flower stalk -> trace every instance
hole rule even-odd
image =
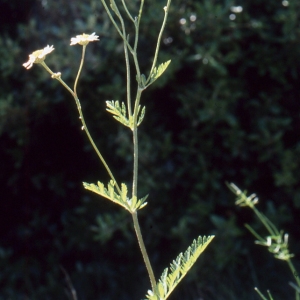
[[[29,55],[29,61],[23,64],[26,69],[30,69],[34,64],[41,64],[45,69],[51,76],[51,78],[58,80],[71,94],[75,100],[76,104],[79,114],[79,118],[82,124],[81,128],[85,131],[88,138],[97,155],[104,166],[110,177],[115,183],[117,190],[121,195],[121,190],[114,176],[109,167],[95,143],[89,131],[85,121],[81,106],[80,101],[77,95],[77,86],[81,71],[83,66],[86,46],[89,42],[98,40],[98,36],[95,36],[95,33],[90,35],[84,34],[76,36],[76,38],[71,38],[71,45],[79,44],[83,46],[82,56],[78,72],[75,81],[73,90],[62,80],[60,72],[54,73],[48,66],[45,62],[46,56],[54,50],[53,46],[50,47],[49,45],[43,49],[36,51]]]
[[[110,0],[111,11],[107,5],[105,0],[101,1],[109,17],[123,40],[124,52],[126,69],[127,91],[127,101],[128,121],[126,115],[122,115],[123,110],[118,110],[119,105],[117,101],[111,102],[108,110],[119,117],[121,115],[118,120],[125,120],[123,124],[130,127],[133,137],[133,163],[132,192],[131,199],[126,197],[127,187],[123,184],[119,187],[111,171],[96,145],[89,131],[85,121],[77,91],[78,82],[82,71],[86,50],[86,46],[91,42],[99,40],[97,35],[93,33],[89,35],[84,33],[71,39],[71,45],[78,44],[82,46],[82,54],[79,67],[74,84],[73,90],[62,80],[60,72],[54,73],[47,65],[44,61],[47,55],[54,50],[53,46],[48,46],[43,49],[34,52],[29,56],[29,60],[22,65],[27,69],[31,68],[34,63],[42,65],[51,76],[52,78],[57,80],[70,92],[74,99],[79,113],[79,118],[82,124],[82,128],[86,133],[89,140],[100,160],[104,166],[112,180],[106,189],[102,183],[98,183],[98,186],[83,183],[85,187],[115,202],[119,203],[130,211],[137,239],[149,276],[153,291],[156,286],[156,281],[149,257],[146,250],[138,220],[137,211],[140,207],[146,206],[144,202],[147,196],[138,201],[138,163],[139,159],[138,138],[138,127],[144,115],[144,108],[142,111],[140,120],[138,120],[141,96],[144,89],[152,83],[153,76],[159,76],[163,71],[158,75],[158,73],[152,74],[156,67],[157,59],[163,32],[166,22],[171,0],[167,0],[167,4],[164,8],[164,19],[159,34],[150,73],[147,80],[144,74],[141,74],[137,53],[139,37],[139,28],[143,10],[144,0],[141,0],[138,17],[133,18],[124,0],[120,1],[128,17],[134,24],[134,35],[133,46],[130,45],[129,36],[126,31],[125,23],[116,3],[114,0]],[[131,103],[131,78],[129,52],[132,56],[133,62],[135,67],[137,83],[137,89],[134,103]],[[120,25],[118,25],[113,16],[111,10],[112,10],[119,20]],[[118,194],[115,193],[114,187],[116,187]]]

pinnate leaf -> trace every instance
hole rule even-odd
[[[111,179],[106,188],[104,184],[98,181],[97,184],[91,184],[83,182],[84,188],[102,196],[119,205],[123,207],[131,213],[146,206],[147,202],[145,202],[148,196],[148,195],[138,200],[136,196],[131,199],[130,200],[127,196],[128,190],[127,186],[123,183],[121,185],[121,195],[117,193],[116,189],[115,188],[115,182],[112,180]]]
[[[122,124],[128,127],[130,127],[129,124],[130,123],[127,117],[126,107],[123,101],[121,104],[121,106],[118,100],[117,101],[113,101],[113,100],[111,101],[106,101],[107,108],[105,109],[112,114],[113,114],[113,117]]]
[[[172,60],[170,60],[166,62],[161,64],[157,67],[155,67],[150,75],[150,83],[148,84],[151,84],[156,80],[162,75],[169,65],[171,61]]]
[[[197,240],[196,238],[184,253],[180,253],[175,260],[171,263],[170,268],[166,268],[163,272],[160,278],[158,283],[153,291],[149,289],[146,297],[150,300],[166,300],[178,284],[183,278],[193,265],[201,254],[212,240],[215,236],[199,236]]]

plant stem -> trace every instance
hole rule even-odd
[[[93,140],[92,136],[90,134],[84,119],[81,108],[80,102],[77,96],[74,96],[74,98],[76,102],[80,117],[79,117],[81,121],[83,126],[82,129],[85,130],[86,133],[90,142],[98,156],[108,173],[110,177],[115,183],[117,189],[120,195],[121,195],[121,190],[119,186],[110,169],[105,160],[101,154]]]
[[[133,165],[133,178],[132,193],[132,197],[137,197],[138,172],[138,134],[137,121],[138,109],[141,97],[142,89],[138,88],[135,104],[134,110],[133,121],[133,143],[134,149],[133,158],[134,162]],[[156,283],[155,277],[152,268],[146,249],[138,221],[137,213],[135,210],[132,214],[134,226],[137,238],[143,258],[148,272],[152,288],[154,290]]]
[[[133,48],[131,47],[126,33],[125,26],[122,16],[114,0],[111,0],[111,7],[121,23],[122,31],[121,30],[115,21],[107,5],[105,0],[101,0],[102,3],[109,17],[123,40],[127,75],[127,100],[129,119],[132,115],[132,123],[131,127],[133,134],[133,171],[132,194],[132,198],[137,198],[138,172],[138,134],[137,121],[140,104],[139,105],[142,92],[145,88],[145,84],[141,84],[141,74],[137,54],[137,50],[139,34],[139,27],[143,9],[144,0],[141,1],[138,18],[133,19],[133,18],[128,10],[124,0],[121,1],[129,18],[134,22],[135,28],[135,39]],[[145,246],[138,221],[137,213],[135,210],[132,214],[135,231],[140,248],[151,282],[152,290],[156,287],[156,282],[152,268]],[[130,73],[130,64],[128,54],[128,49],[132,55],[137,75],[138,84],[136,97],[134,105],[133,116],[131,112]],[[159,34],[154,56],[154,58],[150,73],[147,81],[151,79],[151,74],[156,64],[162,35],[166,22],[171,1],[172,0],[167,0],[167,4],[164,8],[165,14],[162,26]]]
[[[130,77],[130,66],[128,53],[128,49],[126,44],[124,42],[124,51],[126,67],[127,86],[127,97],[128,115],[128,119],[130,119],[132,115],[131,106],[131,94]],[[124,34],[125,32],[125,27],[124,29]]]
[[[278,235],[280,234],[276,227],[266,216],[256,209],[254,206],[250,208],[255,212],[256,215],[266,228],[272,236],[273,235]]]
[[[136,30],[134,46],[134,51],[136,54],[137,49],[139,34],[139,28],[140,22],[142,15],[143,8],[144,2],[144,0],[141,0],[140,8],[139,10],[139,14],[137,20],[138,21],[134,23],[135,25],[135,30]]]
[[[134,24],[135,21],[134,18],[133,18],[128,9],[124,0],[122,0],[122,3],[125,10],[128,16]]]
[[[137,121],[138,109],[142,92],[142,90],[138,88],[135,103],[133,118],[133,130],[132,128],[133,134],[133,144],[134,148],[133,155],[133,178],[132,193],[132,197],[137,196],[138,173],[138,134]]]
[[[300,280],[299,275],[298,275],[296,270],[291,260],[289,259],[288,258],[287,262],[291,271],[295,278],[298,286],[300,289]]]
[[[79,114],[79,118],[83,126],[82,129],[84,129],[87,135],[89,140],[100,160],[104,166],[108,173],[111,179],[114,181],[119,194],[121,194],[121,190],[110,169],[105,160],[98,149],[91,136],[88,129],[83,115],[79,98],[77,96],[76,91],[76,87],[82,66],[84,58],[84,54],[85,52],[83,49],[83,54],[81,63],[75,82],[74,87],[74,91],[59,77],[54,76],[52,75],[56,75],[46,64],[45,62],[41,62],[41,65],[56,79],[69,91],[74,98],[76,103]]]
[[[127,42],[127,37],[123,35],[119,27],[115,21],[105,1],[106,0],[101,0],[102,3],[107,13],[113,24],[117,30],[119,34],[122,38],[123,40],[126,44],[127,45],[130,52],[133,52],[133,50],[128,41]]]
[[[163,32],[166,24],[167,19],[170,6],[171,2],[171,0],[168,0],[166,7],[164,8],[165,14],[161,29],[160,30],[159,34],[155,51],[155,53],[151,69],[149,75],[148,80],[147,78],[147,83],[150,81],[151,77],[151,75],[156,64],[159,51],[161,41]]]
[[[144,244],[140,228],[137,216],[137,212],[135,211],[132,215],[134,226],[138,241],[143,257],[145,263],[150,279],[152,289],[154,292],[154,290],[156,286],[156,282],[153,270]]]
[[[70,87],[60,78],[62,77],[55,77],[55,75],[58,75],[52,71],[47,65],[44,61],[40,63],[52,77],[53,78],[57,79],[72,95],[74,98],[74,93]]]
[[[130,64],[128,52],[128,47],[126,42],[124,41],[123,43],[125,59],[126,68],[126,72],[127,90],[127,100],[128,118],[130,119],[132,115],[131,106],[131,89],[130,80],[131,82],[130,73]],[[121,25],[124,38],[125,37],[127,36],[124,21],[121,14],[118,9],[116,5],[115,8],[115,12],[121,23]],[[122,0],[124,6],[126,10],[130,17],[130,14],[124,2]]]
[[[76,98],[77,96],[77,84],[79,79],[79,75],[80,76],[84,61],[85,52],[86,48],[86,45],[83,45],[82,50],[82,55],[80,64],[77,75],[75,80],[74,87],[74,91]]]
[[[132,193],[132,197],[137,197],[138,173],[138,136],[137,119],[139,110],[139,106],[141,95],[143,90],[138,86],[137,89],[137,93],[134,106],[133,117],[133,144],[134,148],[133,153],[133,176]],[[152,288],[153,291],[157,283],[156,282],[153,270],[146,249],[143,239],[138,220],[137,212],[136,211],[132,213],[133,222],[138,242],[145,264],[146,268],[148,272]],[[137,49],[139,30],[139,26],[144,0],[142,0],[139,12],[139,16],[137,22],[135,22],[135,44],[132,53],[137,74],[139,81],[141,76],[139,65],[137,57]],[[127,49],[128,47],[124,40],[125,60],[126,60],[127,78],[127,93],[128,105],[129,117],[131,117],[131,104],[129,100],[130,98],[130,68]],[[123,20],[120,14],[119,14],[124,36],[126,35],[125,26]]]

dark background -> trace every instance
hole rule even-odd
[[[249,0],[240,2],[204,0],[173,0],[158,62],[173,61],[164,75],[143,94],[142,104],[146,106],[145,118],[139,130],[140,156],[139,197],[149,193],[148,204],[139,214],[144,238],[157,278],[164,268],[199,235],[216,234],[215,238],[170,299],[260,299],[253,288],[257,286],[265,293],[269,288],[276,299],[293,299],[293,293],[287,282],[295,280],[284,262],[274,259],[267,249],[254,244],[254,237],[242,226],[247,222],[263,236],[268,234],[249,209],[235,207],[234,196],[225,185],[225,181],[234,182],[242,189],[257,193],[260,199],[259,207],[279,228],[290,234],[290,251],[296,255],[294,262],[299,271],[300,237],[299,224],[300,202],[300,80],[300,1]],[[62,266],[69,275],[80,300],[91,299],[143,299],[150,285],[131,224],[131,216],[116,206],[84,189],[81,182],[109,181],[108,177],[82,130],[74,101],[65,89],[38,65],[27,71],[22,65],[33,51],[54,44],[55,51],[45,59],[52,71],[61,72],[63,79],[72,86],[78,68],[81,52],[80,46],[69,46],[70,38],[79,34],[96,32],[101,42],[90,43],[87,48],[86,59],[78,90],[86,120],[97,144],[113,170],[118,181],[130,184],[132,173],[132,151],[130,131],[113,120],[105,111],[105,100],[125,100],[125,73],[122,43],[104,11],[100,1],[1,0],[0,68],[1,72],[0,101],[0,299],[71,299]],[[140,35],[139,56],[142,72],[148,75],[166,1],[146,1]],[[235,5],[243,6],[243,12],[234,14],[230,8]],[[129,8],[137,14],[136,1],[127,1]]]

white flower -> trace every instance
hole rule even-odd
[[[98,37],[100,36],[95,35],[95,32],[90,35],[84,33],[81,35],[77,35],[75,38],[71,38],[71,44],[69,45],[74,45],[78,43],[78,44],[82,45],[86,45],[90,42],[94,41],[98,41],[99,40]]]
[[[44,49],[38,50],[29,55],[29,59],[28,62],[24,63],[23,65],[26,69],[30,69],[32,67],[33,63],[39,63],[43,62],[47,54],[51,53],[54,49],[52,44],[52,46],[47,45]]]

